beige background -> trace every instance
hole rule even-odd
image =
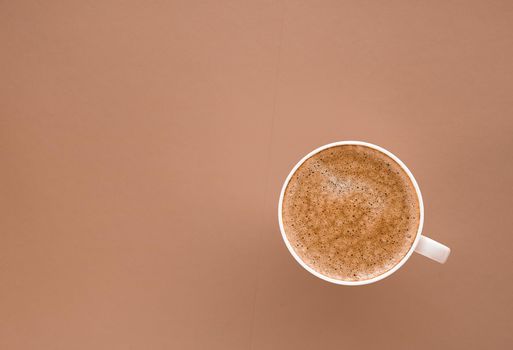
[[[505,349],[513,343],[512,219],[513,193],[513,3],[508,1],[125,1],[1,1],[0,6],[0,191],[0,349],[8,349],[384,349]],[[415,255],[397,274],[374,285],[353,288],[331,285],[310,275],[294,262],[281,240],[275,214],[280,187],[290,168],[306,153],[322,144],[347,138],[374,142],[396,153],[412,169],[423,191],[426,209],[425,234],[450,246],[454,252],[445,266]]]

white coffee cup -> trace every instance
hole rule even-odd
[[[326,281],[337,284],[353,286],[362,285],[373,283],[383,279],[389,276],[398,270],[411,256],[414,251],[442,264],[445,263],[450,253],[450,248],[425,236],[422,235],[423,224],[424,220],[424,209],[422,197],[420,189],[413,175],[403,162],[393,154],[385,149],[376,145],[360,141],[342,141],[328,144],[320,147],[311,152],[304,157],[296,164],[287,177],[283,185],[279,199],[278,214],[279,224],[282,237],[289,251],[299,264],[308,271],[314,275]],[[295,252],[286,235],[283,224],[282,211],[283,198],[287,186],[291,178],[298,168],[309,158],[321,151],[332,147],[341,145],[359,145],[368,147],[379,151],[387,155],[403,168],[408,175],[415,188],[418,198],[420,213],[420,220],[415,240],[408,252],[393,268],[382,274],[371,279],[358,281],[345,281],[331,278],[322,274],[308,266]]]

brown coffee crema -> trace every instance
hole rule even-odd
[[[415,239],[420,221],[419,203],[415,188],[407,174],[393,159],[381,152],[369,147],[357,145],[341,145],[326,149],[309,158],[296,170],[286,188],[283,200],[282,216],[285,233],[297,255],[310,267],[325,276],[344,281],[358,281],[370,279],[386,272],[395,266],[407,254]]]

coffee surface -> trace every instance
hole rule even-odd
[[[347,281],[357,281],[369,279],[381,275],[395,266],[408,252],[415,239],[420,219],[419,203],[414,186],[405,171],[392,159],[383,153],[369,147],[356,145],[342,145],[326,149],[309,158],[296,170],[287,186],[283,200],[282,216],[285,233],[294,250],[305,263],[323,275],[336,279]]]

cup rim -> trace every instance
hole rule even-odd
[[[407,167],[399,158],[389,151],[377,145],[362,141],[338,141],[321,146],[315,149],[302,158],[292,169],[289,173],[282,187],[279,199],[278,212],[278,219],[281,234],[286,246],[291,254],[300,265],[309,272],[319,278],[332,283],[340,285],[355,286],[370,284],[381,280],[391,275],[404,265],[404,264],[412,255],[420,239],[423,227],[424,219],[424,208],[422,196],[420,189],[412,173]],[[343,145],[357,145],[371,148],[381,152],[388,156],[398,164],[406,173],[414,186],[417,196],[419,204],[420,218],[418,227],[415,239],[406,255],[391,269],[380,275],[367,280],[355,281],[347,281],[335,279],[322,274],[308,266],[296,253],[290,243],[285,233],[282,216],[282,209],[284,193],[289,183],[291,178],[298,168],[308,159],[314,155],[326,149]]]

